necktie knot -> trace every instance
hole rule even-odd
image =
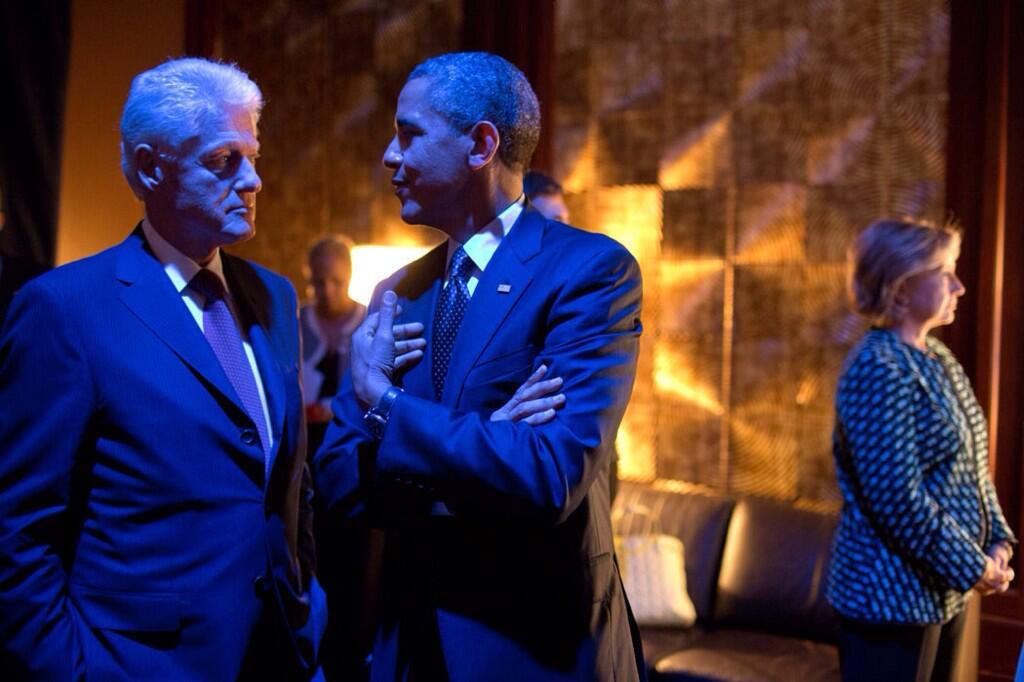
[[[190,287],[205,298],[204,308],[212,302],[224,298],[225,290],[222,280],[215,273],[208,269],[203,268],[188,282]]]
[[[472,268],[473,264],[464,248],[460,246],[453,254],[450,265],[449,272],[449,280],[459,280],[463,282],[467,281]]]

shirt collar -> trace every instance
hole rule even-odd
[[[521,195],[506,208],[494,219],[462,244],[449,239],[446,263],[450,264],[453,253],[461,246],[479,271],[483,272],[499,246],[502,239],[507,236],[524,209],[525,203],[525,197]]]
[[[177,291],[181,293],[201,268],[197,263],[183,254],[159,234],[147,218],[143,219],[142,225],[145,238]],[[217,275],[228,290],[224,276],[220,249],[216,249],[212,260],[204,267]]]

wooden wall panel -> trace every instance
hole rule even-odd
[[[556,5],[553,168],[568,190],[573,223],[620,238],[640,260],[645,276],[645,327],[639,376],[620,438],[621,472],[630,478],[683,480],[729,491],[837,505],[830,443],[834,386],[845,353],[865,328],[845,306],[845,249],[869,220],[887,215],[942,219],[944,212],[949,6],[942,0],[840,0],[801,2],[560,0]]]

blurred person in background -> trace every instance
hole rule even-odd
[[[570,219],[568,207],[565,202],[563,189],[561,185],[552,178],[536,170],[526,172],[523,179],[523,190],[531,205],[545,217],[549,219],[568,224]]]
[[[332,414],[330,406],[348,363],[351,335],[365,316],[365,307],[349,297],[348,292],[352,271],[352,242],[344,235],[327,235],[314,242],[307,253],[306,274],[311,301],[300,308],[299,315],[302,344],[302,387],[307,426],[309,452],[314,453],[321,443]],[[378,531],[344,524],[328,533],[327,510],[317,507],[315,517],[318,571],[328,596],[328,624],[321,653],[321,662],[327,680],[358,680],[364,676],[365,662],[372,641],[381,537]]]
[[[859,236],[850,252],[851,290],[855,310],[874,324],[849,354],[838,382],[833,450],[843,506],[833,548],[827,597],[840,616],[840,664],[844,681],[951,680],[956,665],[955,656],[963,632],[965,600],[970,589],[986,595],[1006,590],[1015,573],[1008,565],[1016,540],[1002,513],[989,472],[986,421],[962,367],[944,344],[929,334],[936,328],[951,323],[964,288],[955,271],[961,240],[956,227],[884,220],[871,223]]]
[[[303,347],[302,370],[302,382],[309,437],[308,450],[313,453],[321,442],[331,415],[330,403],[339,387],[342,374],[348,365],[350,337],[365,315],[365,307],[349,297],[348,292],[352,271],[351,242],[346,236],[330,235],[317,240],[309,250],[307,258],[307,277],[312,295],[312,302],[302,306],[299,315]]]

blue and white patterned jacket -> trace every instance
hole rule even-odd
[[[904,343],[890,330],[871,329],[850,353],[839,381],[836,399],[837,416],[833,439],[836,471],[844,503],[834,542],[827,594],[829,601],[842,616],[864,622],[910,624],[944,623],[962,610],[966,594],[982,575],[987,551],[999,541],[1016,541],[1000,509],[989,472],[986,421],[961,366],[944,344],[928,336],[926,352]]]

